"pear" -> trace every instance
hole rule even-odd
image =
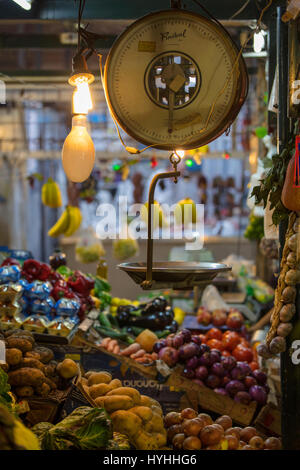
[[[156,201],[154,201],[153,208],[152,207],[153,214],[152,218],[153,222],[153,229],[155,229],[159,226],[160,228],[165,227],[168,225],[167,221],[164,215],[159,203]],[[148,202],[146,202],[143,206],[141,210],[141,218],[147,225],[148,223]]]
[[[174,211],[175,220],[178,225],[184,225],[185,222],[191,222],[194,224],[196,223],[197,217],[196,205],[194,201],[190,198],[185,198],[180,201],[177,204]],[[187,206],[190,205],[191,207],[184,208]],[[188,220],[184,221],[186,216]]]

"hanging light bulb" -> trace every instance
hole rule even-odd
[[[175,152],[180,158],[184,158],[185,154],[185,151],[183,150],[176,150]]]
[[[87,115],[89,110],[92,109],[92,101],[89,86],[94,80],[94,76],[88,69],[85,57],[80,52],[73,57],[73,74],[69,80],[69,84],[76,87],[72,99],[72,111],[73,115],[72,122],[72,128],[65,140],[62,151],[62,162],[64,170],[68,179],[73,182],[83,182],[89,177],[92,171],[95,159],[95,150],[93,142],[87,130]]]
[[[254,33],[253,42],[253,49],[255,53],[259,53],[264,49],[265,45],[265,40],[264,35],[265,37],[265,32],[261,31]]]
[[[72,128],[65,140],[62,151],[62,162],[64,170],[68,179],[73,182],[83,182],[89,177],[92,171],[95,159],[95,150],[93,142],[87,130],[87,116],[83,114],[73,115],[72,122]]]
[[[88,114],[88,111],[92,109],[93,106],[88,81],[82,80],[78,80],[76,87],[76,89],[73,93],[73,114]]]

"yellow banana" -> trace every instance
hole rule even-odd
[[[48,178],[48,180],[42,187],[42,191],[41,196],[43,204],[49,207],[53,208],[57,208],[62,206],[62,202],[61,193],[58,185],[52,178]]]
[[[67,228],[64,232],[64,236],[68,237],[72,235],[77,231],[80,226],[82,221],[82,217],[81,212],[79,208],[74,206],[70,206],[70,219],[69,224]]]
[[[60,217],[54,225],[48,232],[49,237],[57,237],[62,234],[66,231],[69,225],[70,221],[70,208],[68,205]]]

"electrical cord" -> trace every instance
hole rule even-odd
[[[229,19],[233,19],[241,13],[243,12],[250,2],[250,0],[247,0],[242,7],[233,14]]]

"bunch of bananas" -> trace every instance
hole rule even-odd
[[[62,206],[62,199],[60,190],[58,184],[50,177],[46,183],[42,186],[41,196],[43,204],[51,208],[57,208]]]
[[[77,231],[81,224],[82,220],[82,215],[80,209],[77,207],[68,205],[56,223],[52,226],[48,232],[49,237],[57,237],[62,234],[66,237],[73,235]]]

